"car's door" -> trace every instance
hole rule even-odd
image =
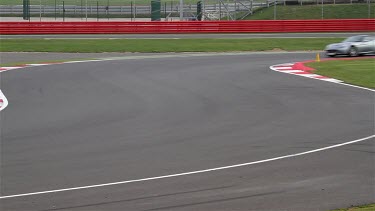
[[[374,52],[375,52],[375,38],[371,36],[366,36],[366,38],[365,36],[360,44],[359,44],[358,48],[359,52],[365,53]]]

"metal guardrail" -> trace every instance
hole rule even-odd
[[[165,22],[0,22],[0,34],[90,34],[120,34],[143,33],[254,33],[258,33],[313,32],[371,32],[375,31],[375,22],[371,19],[327,19],[325,20],[270,20],[248,21],[187,21]]]

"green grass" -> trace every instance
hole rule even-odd
[[[367,205],[355,207],[343,209],[339,209],[333,210],[331,211],[375,211],[375,204],[369,204],[371,205]]]
[[[26,39],[0,39],[0,52],[82,52],[80,53],[89,52],[149,52],[218,52],[241,51],[256,51],[279,50],[293,51],[300,50],[322,50],[327,44],[337,42],[343,40],[340,38],[327,38],[323,39],[319,38],[274,38],[260,39],[255,39],[113,39]]]
[[[300,5],[286,6],[278,5],[276,13],[276,19],[280,20],[295,19],[322,19],[322,5],[310,5],[298,6]],[[324,12],[323,19],[341,19],[346,18],[350,19],[355,18],[369,18],[368,13],[368,4],[355,4],[341,5],[335,4],[337,5],[324,5]],[[257,10],[252,16],[249,16],[245,19],[254,20],[274,20],[274,7]],[[370,9],[370,18],[375,18],[375,4],[372,3]]]
[[[317,70],[315,73],[326,76],[341,80],[347,83],[360,86],[371,88],[375,88],[375,59],[372,58],[370,59],[342,60],[335,60],[319,62],[308,63],[307,66],[313,67]],[[372,205],[372,210],[375,211],[375,205]]]

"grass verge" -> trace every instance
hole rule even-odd
[[[374,9],[375,11],[375,4],[369,5],[364,3],[362,4],[354,4],[338,5],[340,4],[332,5],[324,5],[324,9],[322,12],[322,5],[303,5],[305,6],[295,5],[296,6],[289,5],[285,6],[279,5],[276,8],[276,20],[301,19],[322,19],[322,13],[323,11],[323,19],[338,19],[349,18],[347,19],[356,18],[375,18]],[[247,17],[244,19],[253,20],[272,20],[275,18],[275,14],[274,7],[270,7],[268,8],[263,8],[256,10],[254,14]]]
[[[374,57],[369,59],[344,60],[333,60],[329,61],[309,63],[306,65],[316,69],[315,73],[326,76],[341,80],[347,83],[360,86],[375,89],[375,61]],[[375,206],[373,206],[373,210],[375,210]]]
[[[347,208],[343,209],[339,209],[333,210],[331,211],[375,211],[375,204],[371,204],[362,206]]]
[[[256,38],[252,39],[0,39],[0,52],[73,52],[86,53],[109,52],[140,52],[144,53],[151,52],[219,52],[242,51],[259,51],[282,50],[288,51],[305,50],[322,50],[327,44],[341,41],[341,38],[273,38],[261,39]]]

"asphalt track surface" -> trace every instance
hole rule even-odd
[[[120,60],[33,67],[1,73],[1,89],[9,100],[9,106],[0,112],[1,140],[1,196],[100,184],[174,174],[262,160],[307,151],[363,138],[374,134],[374,92],[327,82],[274,72],[269,69],[270,65],[314,58],[314,53],[250,53],[242,55],[187,56],[183,58],[142,58],[131,60]],[[11,198],[0,199],[0,210],[223,210],[315,210],[325,210],[375,202],[374,167],[375,151],[374,138],[365,141],[321,152],[254,165],[178,177],[102,187]]]
[[[338,37],[347,38],[347,37],[356,35],[361,34],[367,34],[364,32],[360,33],[245,33],[235,34],[231,33],[225,34],[104,34],[94,35],[90,34],[68,35],[0,35],[0,39],[19,38],[23,38],[28,39],[37,38],[60,39],[103,39],[107,38],[118,39],[168,39],[175,38],[173,39],[192,38],[241,38],[239,39],[248,38],[315,38]]]

